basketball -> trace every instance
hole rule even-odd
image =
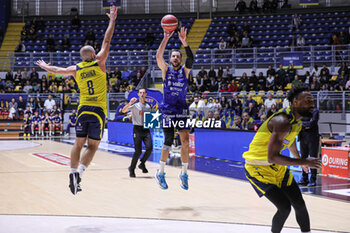
[[[161,23],[162,28],[166,31],[171,32],[175,30],[178,26],[178,21],[176,17],[172,15],[168,14],[170,15],[166,15],[162,18]]]

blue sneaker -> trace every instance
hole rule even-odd
[[[165,174],[167,173],[162,174],[161,175],[157,169],[156,175],[155,173],[155,177],[157,181],[157,182],[161,189],[166,190],[164,189],[168,189],[168,186],[165,179]]]
[[[188,175],[186,174],[181,174],[180,172],[179,177],[180,181],[181,179],[181,185],[180,185],[183,189],[188,190],[189,186],[188,188]]]

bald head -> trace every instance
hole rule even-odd
[[[83,61],[90,60],[91,60],[95,58],[95,51],[93,47],[89,45],[85,45],[87,46],[83,46],[80,50],[80,55]]]

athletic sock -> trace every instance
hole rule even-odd
[[[82,164],[80,164],[78,168],[78,170],[80,177],[81,178],[83,174],[86,169],[86,166]]]
[[[187,174],[188,163],[182,163],[182,174]]]
[[[160,174],[164,174],[164,171],[166,162],[160,161],[160,167],[159,172]]]
[[[76,173],[77,171],[77,169],[75,168],[70,168],[70,173]]]

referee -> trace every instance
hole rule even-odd
[[[147,95],[147,90],[143,88],[138,90],[139,102],[135,97],[131,99],[129,103],[125,105],[121,112],[125,113],[130,110],[132,114],[132,123],[134,124],[133,133],[135,151],[132,159],[130,167],[128,168],[130,177],[136,177],[135,173],[135,169],[137,164],[137,161],[141,155],[142,151],[142,141],[145,143],[146,150],[142,158],[138,167],[142,170],[143,173],[148,173],[148,170],[146,168],[145,163],[151,154],[153,149],[152,137],[149,129],[143,129],[143,111],[151,111],[151,105],[146,102],[145,98]]]

